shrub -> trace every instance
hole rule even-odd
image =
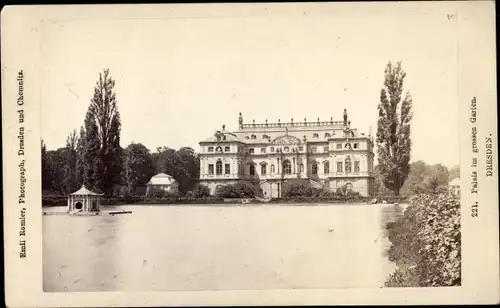
[[[402,217],[393,223],[388,224],[389,238],[392,244],[389,250],[389,260],[396,262],[398,268],[388,279],[385,286],[394,287],[408,287],[452,286],[461,285],[461,243],[460,220],[460,201],[447,193],[435,195],[428,195],[424,194],[415,196]]]
[[[256,193],[255,187],[252,183],[244,181],[240,181],[234,184],[229,184],[220,186],[216,189],[215,196],[222,198],[237,198],[254,197]]]
[[[210,190],[207,186],[199,184],[196,184],[192,191],[191,190],[192,196],[199,198],[208,197],[210,196]]]
[[[313,187],[309,181],[307,180],[291,180],[284,182],[283,186],[282,195],[282,196],[286,198],[295,197],[312,196],[316,193]]]

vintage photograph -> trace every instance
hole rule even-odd
[[[40,91],[43,284],[44,292],[244,290],[435,287],[461,286],[461,237],[457,22],[454,14],[415,14],[410,10],[386,10],[379,15],[360,10],[344,11],[327,6],[311,18],[307,12],[270,16],[144,19],[98,19],[44,20],[40,27]]]

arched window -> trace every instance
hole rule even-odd
[[[249,164],[249,174],[253,176],[254,174],[255,176],[255,168],[254,164]]]
[[[261,167],[261,175],[266,175],[267,171],[267,167],[266,164],[262,164]]]
[[[216,163],[216,174],[218,175],[222,174],[222,164],[221,160],[218,160]]]
[[[327,160],[324,164],[324,174],[329,174],[329,163]]]
[[[313,136],[313,138],[317,138],[320,136],[316,133],[314,133]]]
[[[256,135],[253,135],[252,133],[251,138],[252,139],[256,139]]]
[[[273,164],[270,166],[270,170],[271,174],[274,174],[275,172],[275,167]]]
[[[327,138],[331,137],[330,133],[325,133],[325,138]]]
[[[311,170],[313,175],[317,175],[318,171],[318,166],[316,162],[313,162],[311,166]]]
[[[347,157],[345,160],[345,172],[347,173],[352,172],[351,161],[350,157]]]
[[[289,160],[284,160],[283,163],[283,170],[284,174],[291,174],[292,172],[292,168],[291,164]]]

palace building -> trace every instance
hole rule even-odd
[[[374,148],[371,133],[367,136],[351,127],[346,110],[344,110],[343,121],[319,121],[305,121],[296,122],[292,119],[286,123],[267,123],[243,123],[243,115],[239,113],[239,129],[235,131],[227,131],[225,125],[207,139],[200,142],[200,183],[209,187],[211,194],[215,194],[216,187],[247,179],[260,186],[264,198],[274,198],[281,197],[282,186],[287,180],[298,179],[310,181],[314,187],[328,189],[335,192],[341,189],[345,192],[350,190],[358,192],[363,196],[371,196],[373,188]]]

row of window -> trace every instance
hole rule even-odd
[[[246,141],[247,140],[251,139],[253,140],[257,139],[257,136],[254,134],[253,134],[249,136],[245,136]],[[334,132],[331,134],[327,132],[324,135],[325,138],[329,138],[334,135],[335,135],[335,132]],[[262,135],[262,139],[269,139],[272,137],[268,136],[270,135],[264,134]],[[319,138],[319,134],[318,133],[314,133],[312,137],[315,138]]]
[[[283,161],[283,174],[292,174],[292,163],[288,160]],[[352,172],[352,164],[350,158],[346,158],[345,163],[345,172],[348,173]],[[221,175],[223,171],[221,161],[217,161],[215,165],[215,174]],[[315,176],[318,172],[318,163],[312,163],[311,168],[311,173]],[[354,161],[354,172],[356,173],[360,171],[360,161]],[[267,165],[262,163],[260,175],[267,175]],[[330,166],[329,162],[325,162],[323,168],[324,166],[324,174],[330,173]],[[254,164],[249,164],[249,175],[255,175],[255,168]],[[337,172],[343,172],[343,162],[337,162]],[[230,164],[224,164],[224,174],[230,174]],[[214,175],[214,165],[209,163],[208,170],[210,175]],[[275,166],[271,163],[270,168],[271,175],[275,173]],[[300,163],[300,173],[304,172],[304,165]]]
[[[279,150],[279,148],[271,147],[270,150],[271,153],[280,151]],[[316,153],[318,148],[314,146],[310,148],[312,153]],[[255,149],[253,148],[249,148],[248,151],[249,154],[253,154],[255,153]],[[215,152],[222,152],[222,147],[219,146],[215,148]],[[260,150],[261,155],[266,153],[266,149],[267,148],[263,147]],[[340,143],[336,144],[336,149],[342,149],[342,145],[343,144]],[[329,149],[327,145],[323,147],[323,152],[327,153]],[[354,143],[353,146],[354,150],[359,148],[359,143]],[[230,151],[230,147],[229,146],[225,146],[224,148],[224,152],[228,152]],[[350,143],[346,143],[345,148],[347,149],[351,149],[351,147]],[[283,150],[285,153],[290,151],[289,147],[284,147]],[[208,152],[214,152],[214,147],[208,147]],[[303,146],[299,146],[299,151],[303,151]]]

